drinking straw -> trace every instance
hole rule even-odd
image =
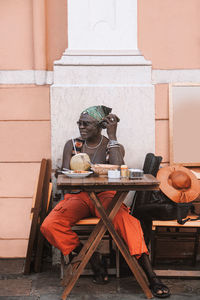
[[[76,155],[77,153],[75,143],[73,138],[72,137],[73,146],[75,153]]]

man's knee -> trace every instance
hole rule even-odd
[[[43,222],[40,228],[41,232],[45,235],[46,235],[55,231],[56,231],[56,230],[58,226],[58,222],[55,220],[51,218],[50,218],[47,216],[45,220]]]
[[[45,235],[51,231],[52,226],[52,222],[49,222],[48,218],[46,218],[43,222],[41,226],[40,227],[40,231],[41,231],[43,235]]]
[[[60,219],[50,217],[46,217],[46,218],[43,222],[40,228],[40,229],[44,236],[51,234],[52,235],[56,234],[59,232],[63,232],[67,233],[67,231],[71,230],[71,224],[70,220],[65,219],[64,221]]]

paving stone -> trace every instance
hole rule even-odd
[[[0,259],[0,274],[21,274],[23,273],[24,263],[25,260],[23,259]]]
[[[61,284],[59,271],[52,268],[52,267],[40,273],[31,273],[30,275],[16,274],[9,271],[11,270],[5,263],[3,273],[0,272],[0,300],[60,300],[64,289]],[[110,282],[104,286],[92,283],[92,276],[81,276],[67,298],[67,300],[145,300],[146,298],[140,287],[133,276],[122,277],[118,279],[114,276],[109,276]],[[165,278],[161,280],[170,288],[172,294],[169,300],[200,300],[200,283],[199,279]],[[6,274],[6,269],[9,272]]]
[[[35,274],[32,277],[32,294],[36,293],[40,295],[53,293],[51,294],[57,294],[55,293],[61,294],[63,290],[63,287],[62,287],[60,278],[57,273],[51,272],[44,272]]]
[[[22,278],[18,279],[11,279],[1,280],[0,283],[0,296],[25,296],[30,295],[31,289],[31,280],[26,278]]]
[[[0,300],[38,300],[38,297],[32,296],[0,296]]]

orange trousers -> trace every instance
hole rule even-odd
[[[91,201],[87,193],[82,192],[78,194],[65,194],[64,200],[60,201],[45,219],[41,226],[41,232],[50,243],[61,251],[63,255],[67,255],[80,244],[78,236],[71,228],[78,221],[83,218],[93,216],[100,217],[97,210]],[[135,255],[138,259],[143,252],[148,253],[148,251],[144,239],[143,234],[139,220],[138,220],[129,214],[129,210],[123,203],[113,220],[113,224],[116,230],[126,243],[129,249],[131,255]],[[98,196],[104,208],[106,209],[114,196],[116,192],[112,191],[106,191],[98,194]]]

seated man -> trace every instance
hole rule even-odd
[[[64,145],[62,168],[69,168],[72,155],[78,151],[88,154],[92,163],[106,163],[120,165],[124,164],[124,147],[118,143],[116,134],[117,130],[117,124],[119,119],[116,115],[112,114],[110,108],[103,106],[93,106],[83,111],[80,116],[78,123],[77,121],[81,137],[75,140],[74,144],[71,139]],[[79,253],[82,246],[76,233],[71,230],[72,226],[81,219],[86,217],[95,216],[99,217],[98,212],[91,201],[87,193],[81,192],[77,194],[65,194],[64,199],[57,204],[44,221],[41,227],[42,233],[51,244],[59,249],[65,257],[72,252]],[[151,266],[146,245],[144,241],[143,234],[139,220],[130,215],[127,207],[123,203],[118,212],[113,220],[113,224],[116,230],[123,239],[127,245],[131,255],[136,257],[139,263],[142,267],[149,281],[150,288],[154,296],[161,297],[168,297],[170,294],[169,290],[156,276]],[[94,273],[94,279],[96,283],[107,283],[108,277],[98,258],[95,251],[90,260],[91,265]],[[107,208],[115,193],[114,191],[107,191],[97,194],[104,207]],[[106,128],[108,138],[102,135],[102,128]]]

